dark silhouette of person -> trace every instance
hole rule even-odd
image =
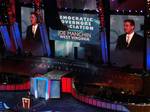
[[[126,19],[125,21],[124,19],[124,28],[125,34],[123,34],[119,36],[117,41],[116,50],[128,50],[138,52],[140,52],[144,50],[144,37],[143,37],[139,35],[134,31],[135,29],[135,24],[134,20],[130,19]]]

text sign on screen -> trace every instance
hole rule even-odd
[[[74,13],[60,12],[59,15],[60,13],[60,18],[63,24],[67,26],[68,28],[68,30],[64,31],[58,30],[54,30],[50,28],[50,39],[55,40],[63,40],[72,41],[83,42],[87,42],[93,44],[97,44],[95,43],[99,42],[100,35],[99,30],[100,26],[100,22],[97,14],[90,14]]]

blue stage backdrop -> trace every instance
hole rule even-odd
[[[147,54],[146,59],[147,57],[146,64],[147,70],[150,71],[150,39],[148,37],[147,40]]]
[[[100,32],[99,30],[100,26],[100,22],[97,14],[90,14],[76,13],[60,12],[59,12],[62,23],[68,27],[68,30],[64,31],[56,30],[54,30],[50,28],[50,39],[53,40],[60,40],[71,41],[82,42],[90,44],[99,44],[100,40]]]

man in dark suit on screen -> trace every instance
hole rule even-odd
[[[40,31],[38,23],[38,16],[35,12],[31,12],[30,21],[31,21],[31,25],[30,25],[27,27],[26,38],[29,40],[41,41]]]
[[[33,54],[31,55],[40,56],[44,54],[42,54],[43,52],[42,41],[41,37],[40,30],[38,22],[38,14],[35,12],[31,12],[30,19],[31,23],[32,24],[27,27],[26,36],[26,47],[28,48],[28,52],[29,51]]]
[[[143,51],[144,47],[144,37],[141,36],[136,33],[135,34],[134,28],[135,30],[135,24],[134,20],[130,19],[126,19],[125,21],[124,19],[124,28],[125,34],[124,34],[120,36],[119,37],[117,41],[116,50],[127,50],[132,51],[139,52]]]

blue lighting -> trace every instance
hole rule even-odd
[[[8,31],[6,26],[0,26],[0,31],[2,35],[2,36],[5,46],[8,51],[11,51],[12,46],[11,42]]]
[[[15,43],[16,49],[19,49],[20,47],[21,51],[23,51],[23,47],[21,38],[20,33],[18,26],[18,23],[15,22],[12,26],[11,24],[11,29]]]
[[[48,36],[45,24],[40,24],[40,31],[43,45],[44,54],[47,54],[49,57],[51,55],[51,51],[49,43]]]
[[[147,69],[149,72],[150,68],[150,39],[147,39]]]
[[[108,55],[107,42],[106,33],[107,32],[103,31],[101,33],[101,42],[100,46],[101,44],[102,55],[102,59],[104,64],[107,64],[108,60]]]

